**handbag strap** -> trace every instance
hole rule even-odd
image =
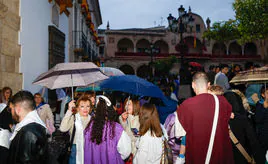
[[[217,122],[218,124],[219,108],[219,100],[217,96],[213,94],[212,94],[215,100],[215,109],[213,123],[212,130],[210,138],[210,140],[207,153],[206,157],[205,164],[209,164],[212,152],[212,150],[214,142],[216,132]]]
[[[248,163],[252,163],[253,159],[254,158],[251,158],[244,148],[240,143],[231,130],[229,126],[229,135],[232,141],[237,148],[245,158],[246,159]]]
[[[71,138],[70,144],[68,150],[71,151],[71,148],[73,144],[74,140],[74,138],[76,130],[75,123],[76,119],[75,115],[73,115],[74,117],[74,124]]]

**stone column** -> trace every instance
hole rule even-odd
[[[20,65],[19,59],[21,54],[20,45],[18,45],[18,36],[20,28],[19,6],[20,2],[19,0],[1,0],[0,3],[0,88],[7,86],[11,87],[14,93],[22,89],[22,75],[19,71],[19,63]]]
[[[244,55],[245,49],[245,45],[242,45],[241,49],[242,47],[242,55]]]

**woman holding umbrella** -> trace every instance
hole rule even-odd
[[[68,132],[69,131],[71,137],[74,132],[74,137],[72,145],[70,158],[69,160],[69,164],[83,164],[84,162],[84,130],[89,122],[91,117],[89,114],[91,110],[91,102],[87,96],[83,96],[78,99],[76,105],[74,100],[71,101],[68,106],[68,110],[65,115],[61,123],[60,127],[60,131],[64,132]]]

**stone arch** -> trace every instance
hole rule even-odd
[[[187,45],[189,49],[188,48],[188,53],[201,53],[202,51],[202,45],[201,41],[197,38],[196,39],[196,45],[194,48],[194,37],[192,36],[188,36],[184,38],[185,44]]]
[[[130,74],[135,75],[135,71],[134,71],[133,67],[127,64],[120,66],[119,68],[122,72],[126,74]]]
[[[141,52],[141,53],[145,52],[145,50],[150,48],[150,42],[146,39],[139,39],[141,40],[137,41],[136,46],[137,52]]]
[[[169,47],[167,43],[163,40],[159,40],[155,42],[154,45],[157,49],[158,47],[160,51],[160,53],[169,53]]]
[[[229,54],[232,55],[241,55],[242,53],[242,49],[240,45],[235,41],[233,42],[229,45]]]
[[[148,65],[144,65],[146,64],[142,65],[139,67],[138,66],[137,72],[137,76],[142,77],[140,78],[145,78],[152,75],[152,70],[150,66]]]
[[[222,42],[217,42],[215,43],[214,44],[212,50],[212,54],[215,55],[225,55],[227,51],[226,45]]]
[[[124,39],[120,39],[117,44],[117,51],[120,52],[134,52],[134,45],[133,43],[130,39],[126,38],[122,38]]]
[[[244,54],[247,55],[257,55],[257,47],[254,43],[250,42],[248,43],[246,43],[244,47]]]

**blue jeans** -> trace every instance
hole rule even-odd
[[[76,146],[77,145],[73,144],[71,150],[71,152],[69,160],[69,164],[76,164]]]

